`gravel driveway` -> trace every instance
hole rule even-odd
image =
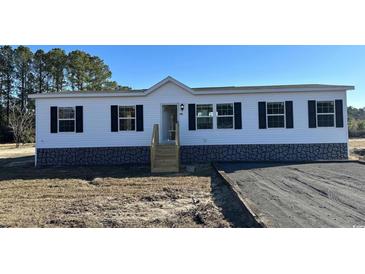
[[[365,165],[354,162],[332,163],[283,164],[261,163],[224,163],[218,164],[218,169],[222,170],[238,186],[240,194],[249,201],[255,212],[265,223],[269,227],[360,227],[365,226]]]

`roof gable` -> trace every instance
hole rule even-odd
[[[145,95],[147,95],[153,92],[161,87],[166,84],[169,83],[175,84],[175,85],[192,94],[193,94],[197,93],[189,87],[182,83],[170,76],[167,77],[151,87],[144,92]]]

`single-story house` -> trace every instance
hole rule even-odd
[[[35,94],[28,96],[35,99],[36,113],[36,166],[71,165],[148,164],[156,160],[161,168],[164,163],[174,165],[215,161],[290,161],[348,159],[348,140],[346,91],[354,89],[354,86],[309,84],[299,85],[207,87],[191,88],[171,77],[167,77],[148,89],[106,92],[102,91],[88,91]],[[160,154],[167,157],[158,159]]]

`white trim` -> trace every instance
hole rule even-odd
[[[136,131],[137,126],[136,121],[136,105],[118,105],[118,132],[131,132]],[[121,107],[133,107],[134,109],[134,117],[120,117],[119,114],[120,113],[119,108]],[[120,122],[121,118],[123,120],[134,120],[134,130],[121,130],[120,127]]]
[[[171,82],[188,92],[192,94],[195,94],[196,92],[187,86],[175,79],[170,76],[167,77],[151,87],[143,93],[146,95],[150,94],[151,93],[159,88],[169,82]]]
[[[218,103],[214,104],[216,105],[216,129],[221,130],[230,130],[235,129],[235,111],[234,102],[230,103]],[[219,105],[223,105],[226,104],[231,104],[232,106],[232,115],[219,115],[218,113],[217,106]],[[223,117],[231,117],[233,122],[232,123],[232,128],[219,128],[218,125],[218,118],[222,118]]]
[[[266,117],[267,129],[281,129],[286,128],[286,108],[285,101],[271,101],[267,102],[266,100]],[[283,103],[284,114],[268,114],[268,109],[267,104],[269,103]],[[268,117],[270,116],[283,116],[284,118],[284,126],[282,127],[269,127],[269,122]]]
[[[196,130],[211,130],[215,128],[214,126],[215,110],[214,108],[215,104],[211,103],[202,103],[198,104],[195,104],[195,112],[196,126]],[[212,116],[200,116],[198,117],[197,106],[200,105],[211,105],[212,107]],[[198,127],[198,118],[208,118],[212,118],[212,128],[208,128],[200,129]]]
[[[57,106],[57,120],[58,132],[56,133],[67,134],[72,133],[76,133],[76,108],[74,105],[73,107],[69,106]],[[69,121],[72,120],[74,121],[74,131],[60,131],[60,121]],[[74,118],[59,118],[59,112],[61,108],[72,108],[74,113]]]
[[[316,128],[332,128],[336,127],[336,114],[335,116],[336,111],[335,100],[316,100],[315,102],[316,110]],[[333,115],[334,119],[334,123],[333,126],[319,126],[318,123],[318,115]],[[333,113],[318,113],[318,111],[317,106],[318,102],[333,102]]]

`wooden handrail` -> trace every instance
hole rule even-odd
[[[152,133],[151,144],[150,157],[152,158],[150,159],[151,165],[151,170],[154,168],[155,164],[156,147],[159,143],[159,128],[158,124],[154,124]]]
[[[177,121],[176,126],[175,136],[176,150],[176,161],[178,168],[180,165],[180,131],[179,124]]]
[[[154,124],[153,129],[151,143],[152,146],[160,144],[159,143],[159,126],[158,124]]]
[[[179,124],[177,121],[175,131],[175,142],[177,146],[180,146],[180,133]]]
[[[176,123],[175,136],[175,145],[168,144],[164,145],[159,145],[159,125],[154,123],[152,134],[150,151],[151,163],[151,172],[172,172],[170,171],[178,172],[180,164],[180,130],[179,125],[180,124]],[[171,155],[170,152],[175,150],[175,155]],[[176,157],[175,162],[171,156]],[[168,163],[165,162],[168,161]]]

